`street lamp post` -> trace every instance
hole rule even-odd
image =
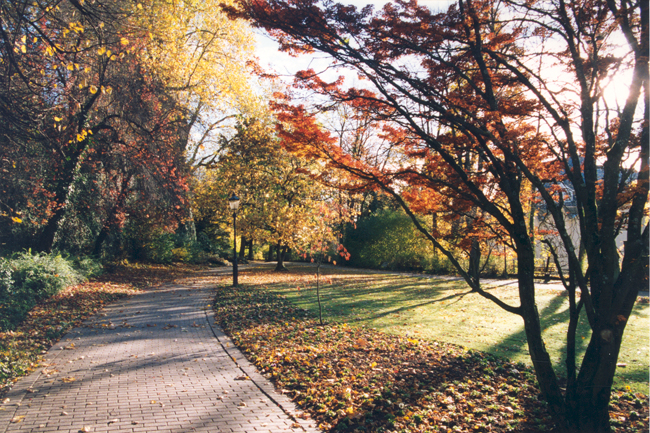
[[[229,200],[229,204],[230,208],[233,212],[234,243],[233,252],[234,252],[233,259],[234,257],[233,266],[233,287],[238,287],[238,276],[237,253],[236,245],[237,239],[236,224],[236,220],[237,210],[239,206],[240,202],[240,198],[233,193]]]

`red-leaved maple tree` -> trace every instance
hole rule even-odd
[[[354,87],[311,70],[296,74],[296,87],[319,95],[313,107],[296,106],[284,101],[276,105],[285,124],[282,132],[289,148],[320,160],[394,196],[419,228],[451,261],[473,291],[523,319],[529,350],[541,391],[563,432],[610,432],[608,408],[613,379],[625,327],[639,290],[647,287],[649,226],[647,222],[649,137],[648,38],[648,3],[623,0],[495,1],[460,0],[445,13],[435,13],[414,1],[394,1],[379,11],[318,1],[240,0],[238,9],[229,9],[231,16],[246,17],[275,36],[284,50],[294,53],[326,52],[337,67],[351,70],[361,79]],[[533,202],[548,215],[557,243],[547,242],[568,292],[570,319],[566,338],[565,385],[558,377],[545,346],[535,296],[535,252],[532,238],[536,228],[528,212]],[[510,305],[484,289],[479,278],[482,236],[502,237],[517,253],[519,305]],[[346,104],[383,125],[383,131],[365,145],[366,151],[349,152],[323,128],[317,113],[335,104]],[[465,261],[440,242],[436,231],[423,226],[415,213],[453,211],[462,218],[462,246],[466,252]],[[575,334],[580,315],[586,317],[593,332],[583,359],[577,360]],[[568,227],[571,219],[578,222],[579,240],[571,237]],[[617,99],[607,90],[623,83],[624,98]],[[624,247],[617,247],[616,238],[623,230],[628,233]]]

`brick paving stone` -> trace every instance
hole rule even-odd
[[[0,433],[51,432],[149,432],[180,433],[193,432],[230,433],[269,432],[320,432],[311,422],[298,419],[296,406],[256,370],[234,346],[231,340],[214,323],[209,306],[212,294],[211,286],[198,276],[192,285],[166,284],[112,304],[77,328],[73,329],[48,351],[44,363],[37,371],[19,380],[6,397],[10,400],[0,406]],[[223,271],[206,271],[205,276],[213,277]],[[234,380],[243,374],[247,375],[253,380]]]

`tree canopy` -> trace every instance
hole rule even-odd
[[[247,66],[251,48],[248,28],[244,23],[228,19],[215,4],[188,2],[175,6],[168,2],[151,0],[135,3],[113,2],[51,2],[3,1],[0,55],[0,116],[2,124],[0,153],[2,240],[15,248],[31,247],[37,250],[50,251],[56,243],[67,250],[74,243],[82,251],[99,253],[106,237],[124,225],[130,214],[132,219],[139,217],[162,228],[176,227],[187,215],[187,178],[191,167],[186,154],[194,152],[194,136],[209,108],[212,115],[219,110],[233,110],[236,100],[245,105]],[[148,199],[148,209],[141,209],[143,196]]]

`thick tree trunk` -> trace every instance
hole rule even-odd
[[[625,263],[614,287],[609,289],[616,293],[621,293],[627,288],[626,297],[619,303],[612,302],[608,305],[601,305],[587,350],[584,356],[576,382],[576,390],[572,393],[567,393],[567,405],[577,409],[568,420],[576,431],[593,433],[607,433],[611,431],[609,412],[610,395],[618,357],[626,324],[635,303],[639,289],[647,288],[648,256],[648,246],[644,247],[640,253],[638,258],[632,259]]]
[[[102,228],[95,241],[94,247],[92,253],[93,256],[98,257],[102,254],[101,253],[103,243],[108,236],[109,232],[109,227],[106,223]]]
[[[243,236],[241,238],[240,250],[239,251],[239,256],[238,256],[240,261],[244,260],[245,256],[245,249],[248,244],[247,238]]]
[[[53,247],[55,237],[59,227],[59,224],[63,218],[67,210],[67,205],[71,190],[71,187],[75,179],[75,170],[79,157],[89,141],[85,140],[78,146],[78,150],[72,154],[61,170],[63,174],[58,178],[55,190],[55,201],[59,207],[48,221],[35,243],[35,249],[39,252],[51,253]]]
[[[288,270],[284,265],[284,261],[287,250],[288,252],[288,247],[286,246],[281,247],[279,243],[277,246],[277,264],[275,270],[275,271],[282,272],[288,271]]]
[[[249,242],[248,247],[249,248],[248,253],[248,260],[251,261],[254,259],[254,255],[253,250],[254,242],[252,238]]]
[[[51,253],[53,247],[54,241],[60,222],[65,214],[66,210],[66,207],[60,207],[48,221],[38,238],[35,245],[35,250],[39,252]]]
[[[269,262],[273,260],[274,254],[274,245],[270,243],[268,253],[266,257],[266,262]]]

